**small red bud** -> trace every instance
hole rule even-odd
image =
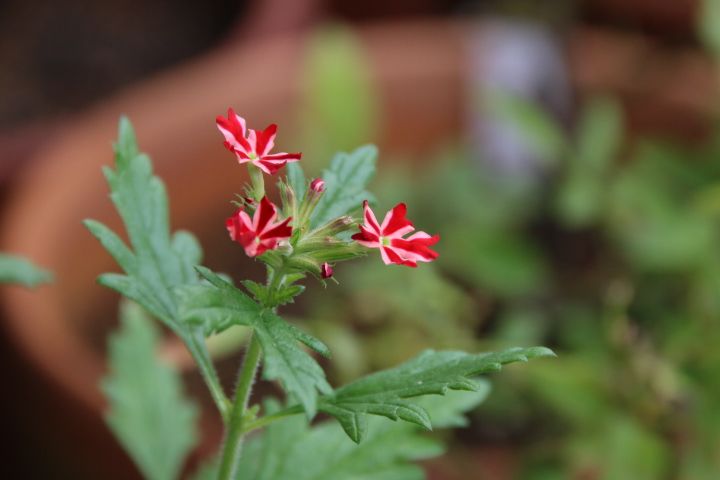
[[[323,179],[321,178],[316,178],[310,183],[310,187],[314,192],[319,193],[320,193],[324,192],[325,188],[325,183]]]
[[[321,265],[321,277],[325,279],[332,277],[334,272],[332,266],[328,265],[330,264],[326,262]]]

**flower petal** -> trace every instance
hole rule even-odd
[[[278,241],[283,240],[289,238],[292,234],[292,227],[288,225],[292,218],[293,217],[289,217],[282,221],[282,222],[270,225],[268,227],[264,232],[258,235],[261,240],[274,239]]]
[[[228,112],[228,118],[221,116],[216,116],[216,124],[219,130],[225,139],[225,147],[231,150],[247,150],[249,145],[245,137],[246,128],[246,124],[244,119],[235,113],[233,109],[229,107]]]
[[[276,135],[277,129],[277,124],[271,124],[263,131],[256,131],[256,141],[255,150],[256,154],[260,157],[267,155],[274,145],[274,140]]]
[[[418,232],[407,239],[395,238],[391,240],[391,246],[404,260],[414,262],[429,262],[435,260],[440,255],[435,251],[428,248],[439,241],[439,235],[431,236],[424,232]]]
[[[350,237],[359,243],[364,246],[371,248],[380,248],[380,240],[379,236],[364,226],[360,225],[360,232],[355,234]]]
[[[261,200],[259,205],[253,217],[253,231],[259,236],[264,232],[268,225],[272,223],[276,217],[277,213],[275,205],[264,196]]]
[[[374,213],[370,207],[368,202],[366,199],[363,203],[364,215],[365,226],[370,229],[374,231],[378,236],[381,236],[381,230],[377,220]]]
[[[400,237],[414,230],[413,224],[406,218],[407,208],[404,203],[400,203],[386,214],[380,228],[383,236],[392,237]]]

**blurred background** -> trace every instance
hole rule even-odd
[[[0,422],[5,439],[0,478],[123,479],[140,477],[102,422],[104,403],[97,386],[105,370],[106,336],[116,327],[117,296],[93,283],[99,273],[118,269],[79,223],[90,216],[119,229],[99,167],[110,163],[118,115],[129,115],[170,192],[173,227],[196,231],[206,251],[206,264],[237,276],[260,276],[262,271],[228,240],[222,224],[244,179],[215,129],[214,118],[232,105],[255,128],[278,122],[280,150],[303,151],[305,171],[317,177],[334,152],[373,142],[380,146],[379,174],[372,185],[383,209],[405,200],[416,225],[441,236],[439,261],[413,271],[385,267],[373,258],[335,269],[340,286],[315,286],[287,313],[327,343],[335,355],[327,373],[336,385],[371,371],[392,366],[426,348],[490,349],[541,344],[554,348],[560,359],[509,368],[493,379],[493,392],[465,430],[447,433],[450,453],[426,464],[430,479],[708,480],[720,478],[720,132],[718,105],[720,46],[720,2],[715,0],[414,0],[346,2],[338,0],[161,1],[4,0],[0,14],[0,250],[24,255],[55,272],[56,284],[31,292],[9,287],[0,292],[0,361],[3,375]],[[204,407],[203,440],[188,469],[215,449],[221,435],[212,406],[182,347],[168,337],[162,353],[182,369],[189,389]],[[209,341],[227,387],[231,386],[244,337],[235,331]]]

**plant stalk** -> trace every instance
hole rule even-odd
[[[204,347],[204,335],[199,338],[195,334],[191,334],[185,337],[185,343],[194,360],[198,366],[200,372],[220,413],[224,423],[227,423],[230,419],[231,406],[230,402],[222,388],[214,366]]]
[[[251,179],[251,183],[254,197],[254,200],[258,202],[265,196],[265,189],[263,172],[257,167],[250,163],[248,165],[248,171]]]
[[[221,456],[221,461],[218,480],[231,480],[235,478],[240,459],[247,409],[254,379],[259,363],[261,348],[257,336],[253,334],[240,371],[230,419]]]

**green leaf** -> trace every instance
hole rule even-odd
[[[327,395],[333,391],[326,380],[323,370],[311,356],[298,346],[299,341],[321,354],[329,357],[329,350],[322,342],[285,321],[271,311],[261,307],[241,291],[209,270],[203,267],[197,267],[199,272],[210,284],[185,287],[178,290],[181,318],[187,323],[201,325],[205,332],[217,332],[234,325],[243,325],[252,327],[260,342],[264,356],[263,377],[269,380],[278,380],[288,394],[299,402],[311,418],[317,410],[318,391]]]
[[[302,417],[291,417],[271,425],[259,436],[249,441],[240,465],[238,479],[273,480],[373,480],[417,480],[425,478],[423,469],[411,462],[440,455],[444,449],[438,441],[425,435],[415,426],[405,423],[395,423],[376,418],[369,419],[370,431],[362,444],[358,445],[350,441],[335,422],[323,422],[310,428]],[[440,402],[427,403],[426,407],[438,427],[455,426],[465,422],[462,413],[475,407],[485,398],[487,387],[482,392],[460,395],[451,393]],[[275,405],[269,409],[270,413],[279,407]]]
[[[200,246],[192,235],[186,232],[170,233],[167,195],[162,181],[154,175],[150,159],[139,152],[132,126],[127,118],[121,117],[119,125],[119,137],[115,147],[115,170],[105,167],[104,172],[111,191],[111,198],[122,219],[129,238],[132,251],[118,235],[104,225],[94,220],[86,220],[84,224],[123,269],[125,274],[103,274],[98,279],[99,283],[118,292],[142,305],[149,312],[162,321],[184,341],[197,364],[221,412],[225,412],[226,402],[216,373],[205,344],[202,330],[182,323],[178,319],[175,289],[181,285],[194,284],[200,280],[192,267],[201,260],[202,254]]]
[[[304,172],[299,162],[291,162],[286,165],[288,183],[295,193],[295,197],[300,201],[304,198],[307,188],[307,184]]]
[[[720,0],[702,0],[701,6],[698,10],[698,32],[701,39],[709,50],[716,56],[720,56]]]
[[[129,120],[121,117],[119,129],[119,138],[115,148],[115,170],[105,167],[104,172],[111,190],[111,198],[123,220],[132,248],[128,248],[120,237],[101,223],[86,219],[85,225],[124,270],[126,275],[107,274],[100,277],[99,282],[136,301],[178,333],[190,334],[177,321],[176,301],[173,290],[178,286],[197,282],[197,276],[192,267],[201,260],[202,252],[195,238],[189,232],[178,232],[171,236],[169,228],[168,203],[164,185],[158,177],[154,176],[150,160],[146,155],[139,153],[134,133]]]
[[[53,281],[51,273],[36,266],[29,261],[23,258],[6,254],[0,254],[0,284],[18,284],[29,288]]]
[[[124,303],[121,312],[121,329],[111,337],[109,346],[110,356],[110,372],[103,382],[102,387],[109,401],[109,409],[106,419],[110,427],[146,478],[153,480],[170,480],[178,478],[187,454],[196,443],[197,435],[195,424],[197,417],[197,407],[183,395],[181,378],[178,372],[158,360],[156,353],[159,339],[157,329],[136,304]]]
[[[317,159],[327,158],[336,151],[350,149],[375,137],[380,109],[380,101],[369,74],[372,70],[365,55],[362,43],[353,29],[339,25],[330,25],[316,30],[306,44],[308,49],[302,74],[302,78],[305,89],[299,124],[303,127],[301,137],[308,148],[308,154],[303,161],[306,166]]]
[[[565,133],[557,121],[553,118],[539,106],[529,100],[512,95],[498,92],[494,92],[493,94],[485,97],[490,113],[500,119],[508,122],[515,127],[531,149],[541,158],[550,165],[556,164],[558,160],[568,149]]]
[[[557,203],[559,216],[570,226],[585,226],[596,220],[602,212],[607,195],[608,172],[621,146],[623,128],[621,108],[616,102],[608,98],[598,97],[591,100],[585,108],[580,123],[576,148],[570,159],[566,177],[559,190]]]
[[[179,287],[176,292],[179,299],[179,318],[186,324],[200,326],[206,336],[219,333],[234,325],[255,326],[262,313],[262,307],[241,291],[207,268],[198,266],[197,271],[210,283]]]
[[[375,172],[378,151],[374,145],[365,145],[350,153],[339,152],[334,157],[329,168],[323,172],[326,189],[315,210],[312,217],[312,226],[317,227],[359,208],[364,200],[372,201],[374,197],[366,190],[366,186],[372,178]]]
[[[444,395],[450,390],[479,391],[482,387],[472,378],[478,375],[500,370],[502,365],[515,362],[526,361],[530,358],[553,356],[553,351],[543,347],[515,348],[496,353],[471,354],[455,351],[437,351],[427,350],[415,358],[397,367],[367,376],[336,390],[334,394],[321,399],[320,410],[336,417],[349,437],[356,442],[360,442],[365,434],[368,415],[384,416],[393,420],[400,419],[431,430],[432,426],[428,413],[416,403],[408,401],[409,398],[433,394]]]
[[[298,341],[303,343],[321,353],[328,353],[327,347],[318,340],[293,326],[271,312],[266,311],[255,326],[255,332],[258,336],[263,352],[263,377],[268,380],[279,380],[286,392],[302,405],[309,418],[313,418],[317,410],[318,391],[323,394],[330,394],[332,389],[326,380],[324,372],[314,359],[297,345]]]

